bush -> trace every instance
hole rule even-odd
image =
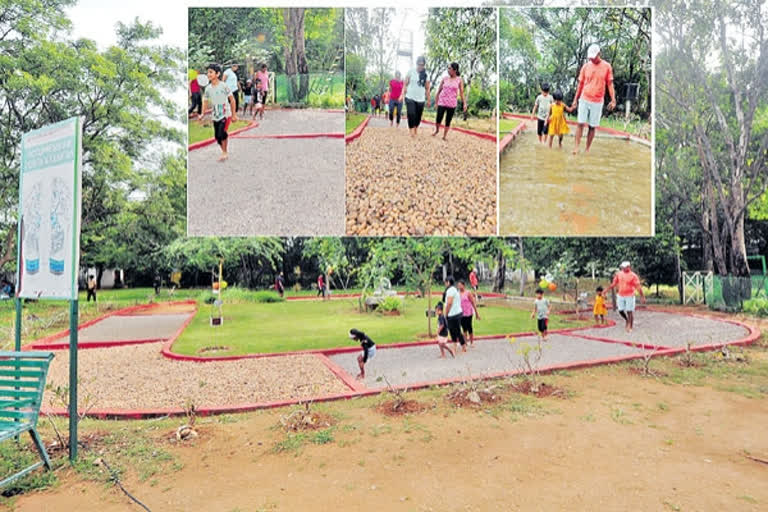
[[[286,300],[284,298],[279,296],[278,292],[264,290],[253,293],[253,300],[258,303],[270,303],[283,302]]]
[[[400,298],[396,296],[389,296],[380,302],[377,307],[377,311],[384,312],[392,312],[397,311],[399,312],[402,306],[402,302]]]
[[[231,287],[224,290],[222,296],[226,301],[243,302],[269,303],[282,302],[286,299],[280,297],[276,291],[268,290],[262,290],[256,291],[245,288]],[[207,304],[212,304],[220,296],[207,291],[200,294],[198,301]]]
[[[768,299],[764,298],[754,298],[744,302],[743,307],[744,312],[752,315],[764,317],[768,317]]]

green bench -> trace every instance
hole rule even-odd
[[[34,351],[22,352],[0,351],[0,442],[29,432],[40,456],[40,461],[0,481],[0,488],[43,465],[51,470],[50,460],[36,428],[46,382],[47,373],[54,354],[50,352]]]

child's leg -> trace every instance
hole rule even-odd
[[[560,135],[559,138],[559,147],[562,147],[562,144],[564,136],[562,135]]]
[[[550,135],[549,138],[549,145],[550,149],[552,147],[552,143],[554,138],[554,135]]]
[[[357,378],[362,379],[365,377],[364,367],[365,363],[363,360],[363,356],[359,355],[357,359],[360,371],[360,372],[357,377]]]

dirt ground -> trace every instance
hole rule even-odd
[[[324,436],[300,438],[279,428],[280,418],[291,410],[275,410],[199,420],[200,438],[184,446],[170,446],[163,436],[156,441],[171,452],[178,462],[153,479],[141,481],[129,468],[122,477],[126,488],[155,511],[236,511],[353,510],[434,511],[586,510],[763,510],[768,507],[768,465],[748,459],[745,454],[768,460],[768,352],[764,336],[762,346],[746,350],[750,363],[713,362],[704,375],[701,369],[681,370],[676,359],[655,360],[653,365],[673,376],[662,380],[630,374],[626,365],[599,367],[544,377],[544,381],[569,391],[569,398],[536,398],[505,391],[501,401],[479,407],[457,408],[447,401],[448,388],[408,393],[407,397],[427,404],[426,412],[391,418],[375,410],[390,395],[314,406],[339,420]],[[18,497],[13,506],[15,511],[110,511],[139,510],[113,487],[84,480],[80,474],[65,468],[55,488]]]

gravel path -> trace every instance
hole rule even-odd
[[[151,339],[166,339],[171,337],[181,326],[190,314],[165,314],[134,316],[112,316],[78,331],[78,342],[109,341],[121,341]],[[54,340],[54,342],[68,342],[69,336]]]
[[[344,231],[344,140],[328,138],[296,139],[243,139],[233,138],[230,142],[230,156],[228,162],[218,163],[219,147],[213,145],[189,152],[188,179],[188,234],[192,236],[242,236],[273,235],[296,236],[342,235]]]
[[[475,342],[475,348],[468,349],[467,353],[459,353],[454,360],[448,354],[445,359],[439,358],[439,348],[435,345],[419,346],[400,349],[388,349],[381,347],[373,358],[366,366],[365,386],[374,389],[384,387],[384,381],[376,381],[385,375],[392,385],[403,385],[421,382],[472,377],[477,378],[484,374],[518,370],[522,368],[522,357],[517,353],[521,343],[536,344],[536,337],[519,337],[514,345],[505,340],[480,340]],[[544,347],[540,366],[544,367],[556,364],[628,355],[640,352],[636,349],[622,344],[607,343],[560,335],[551,335]],[[358,373],[356,358],[358,353],[333,355],[331,359],[353,376]]]
[[[313,133],[343,133],[345,129],[345,118],[343,113],[330,113],[322,110],[302,109],[292,110],[267,110],[264,115],[264,119],[255,119],[259,126],[243,133],[245,135],[284,134]],[[251,120],[251,116],[245,116],[243,120]]]
[[[346,229],[348,235],[392,235],[396,236],[453,235],[485,236],[496,234],[496,190],[497,182],[496,145],[489,141],[454,131],[449,133],[447,142],[429,135],[432,125],[422,125],[416,140],[409,138],[407,125],[391,129],[383,119],[372,119],[360,138],[346,146]]]
[[[734,341],[746,337],[750,331],[741,326],[703,317],[694,317],[677,314],[640,310],[635,312],[634,328],[631,334],[626,333],[624,329],[625,321],[615,312],[608,313],[616,323],[615,327],[581,330],[574,334],[579,334],[613,339],[621,341],[629,341],[659,346],[674,347],[685,347],[689,341],[697,345],[706,345]]]
[[[348,392],[348,388],[315,356],[292,356],[199,363],[170,360],[161,355],[159,343],[96,349],[80,350],[78,363],[81,401],[80,406],[84,406],[86,397],[90,396],[89,404],[96,409],[112,408],[119,409],[173,408],[182,407],[190,400],[196,407],[233,405],[287,399],[299,399],[322,395]],[[50,370],[48,381],[52,385],[68,386],[68,357],[66,351],[57,351]],[[51,393],[47,391],[43,404],[50,406]]]

